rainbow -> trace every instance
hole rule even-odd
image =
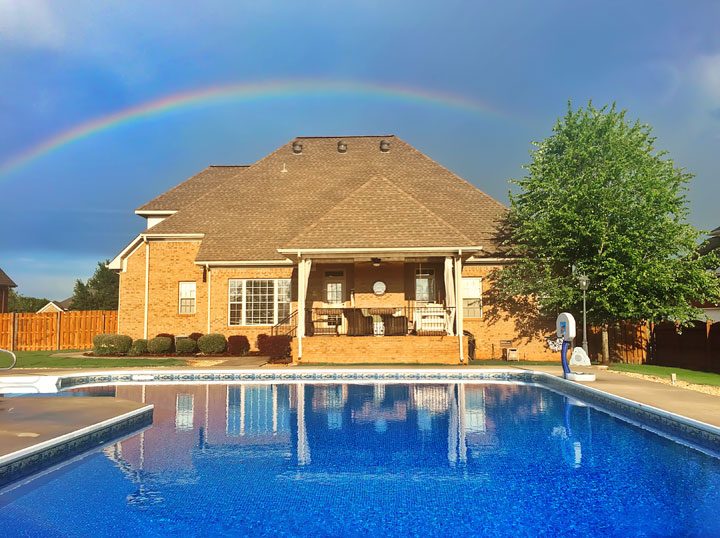
[[[68,145],[127,124],[181,109],[220,104],[227,102],[244,102],[292,97],[315,96],[365,96],[396,100],[406,103],[436,106],[455,109],[474,114],[504,116],[501,111],[485,103],[451,94],[391,85],[348,81],[274,81],[261,83],[249,83],[214,86],[178,93],[143,103],[82,123],[55,135],[17,154],[0,164],[0,176],[7,175],[59,150]]]

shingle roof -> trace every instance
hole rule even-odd
[[[1,269],[0,270],[0,286],[7,287],[17,287],[17,286],[13,280]]]
[[[201,261],[264,260],[284,259],[276,250],[291,244],[294,238],[302,242],[303,248],[323,248],[329,245],[352,246],[367,241],[366,247],[419,246],[483,246],[486,255],[495,252],[493,241],[497,224],[507,211],[503,205],[396,137],[344,137],[298,138],[284,145],[237,175],[227,177],[153,228],[151,233],[205,233],[197,258]],[[293,153],[292,145],[296,140],[303,145],[301,154]],[[379,146],[382,140],[390,141],[390,150],[382,153]],[[338,144],[341,140],[347,143],[347,153],[338,152]]]
[[[386,178],[372,178],[287,243],[283,248],[353,248],[436,247],[456,245],[471,246],[473,241]]]
[[[212,165],[138,208],[137,211],[175,211],[179,210],[224,182],[235,177],[248,167],[248,165],[242,165],[222,166]]]

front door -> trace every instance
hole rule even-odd
[[[345,290],[345,275],[343,270],[327,270],[324,275],[324,301],[328,311],[324,317],[326,326],[329,332],[337,333],[341,331],[343,316],[340,309],[344,306]],[[334,311],[335,307],[339,310]]]

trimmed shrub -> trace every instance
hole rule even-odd
[[[170,337],[164,336],[158,336],[153,338],[148,341],[147,347],[150,354],[170,354],[173,347],[173,341]]]
[[[203,333],[196,332],[192,332],[188,337],[196,342],[200,339],[199,338],[203,336]]]
[[[187,337],[188,338],[178,338],[176,342],[176,353],[179,355],[188,355],[195,354],[198,349],[197,342],[191,338]]]
[[[227,341],[229,354],[235,356],[244,356],[248,354],[250,350],[250,346],[249,341],[247,337],[243,335],[234,335],[228,337]]]
[[[285,359],[291,357],[291,343],[292,337],[288,335],[276,335],[272,336],[264,334],[260,334],[257,339],[257,346],[261,355],[267,356],[273,359]]]
[[[170,338],[171,342],[171,346],[169,352],[170,353],[174,353],[175,351],[175,335],[167,333],[161,333],[156,335],[156,337],[165,337]]]
[[[133,341],[129,351],[127,355],[134,356],[140,356],[148,353],[148,341],[145,339],[138,339]]]
[[[129,351],[132,344],[132,338],[126,335],[110,334],[98,334],[93,339],[93,353],[99,355],[124,355]]]
[[[217,333],[214,333],[206,335],[199,338],[197,342],[199,350],[205,354],[219,354],[225,352],[227,345],[227,341],[224,335]]]

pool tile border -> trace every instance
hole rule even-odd
[[[118,438],[124,437],[152,424],[153,416],[153,405],[147,405],[140,408],[60,436],[42,442],[5,455],[0,456],[0,489],[22,479],[65,461],[109,442]]]

